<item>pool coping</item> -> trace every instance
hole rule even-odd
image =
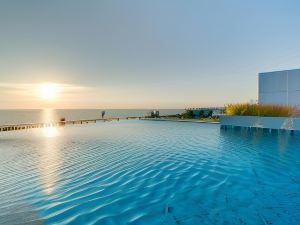
[[[220,124],[220,122],[208,121],[203,121],[195,119],[175,119],[159,118],[143,118],[140,120],[151,121],[163,121],[178,122],[183,122],[198,123],[203,123],[216,124]]]

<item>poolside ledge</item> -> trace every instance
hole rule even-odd
[[[250,128],[261,129],[269,129],[270,131],[275,130],[279,130],[290,131],[292,135],[295,131],[300,131],[300,117],[270,117],[248,116],[231,116],[223,115],[221,116],[220,117],[220,123],[221,129],[236,128],[243,128],[241,127],[252,129]]]

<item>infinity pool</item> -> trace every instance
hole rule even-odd
[[[300,137],[281,134],[272,134],[259,132],[231,131],[220,130],[219,125],[207,124],[142,121],[124,121],[83,125],[0,133],[0,224],[118,224],[167,225],[228,224],[297,225],[300,220]]]

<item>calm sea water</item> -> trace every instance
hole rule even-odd
[[[258,132],[224,131],[219,129],[220,125],[170,122],[141,121],[100,122],[93,124],[0,133],[0,224],[118,224],[167,225],[228,224],[297,225],[300,220],[300,137]]]
[[[33,110],[0,110],[0,125],[8,124],[25,123],[33,123],[46,122],[57,121],[64,116],[68,120],[91,119],[101,118],[101,113],[103,109],[35,109]],[[105,118],[114,117],[128,117],[132,116],[141,117],[146,116],[152,110],[144,109],[110,109],[105,111]],[[160,115],[170,115],[179,114],[185,111],[182,109],[160,109]]]

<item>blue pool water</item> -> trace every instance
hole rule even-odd
[[[299,224],[300,218],[300,137],[271,133],[220,130],[219,125],[188,123],[143,121],[122,121],[116,122],[69,126],[65,127],[0,133],[0,224],[141,224],[145,225],[238,224],[274,224]]]

